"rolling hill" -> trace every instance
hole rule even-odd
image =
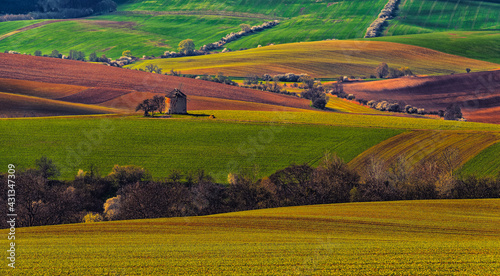
[[[458,74],[446,76],[414,77],[384,80],[375,82],[353,83],[344,85],[344,88],[347,93],[353,93],[357,98],[361,98],[369,100],[382,100],[401,101],[411,105],[432,110],[445,110],[450,104],[458,104],[462,109],[463,116],[467,119],[474,121],[490,123],[500,123],[500,114],[498,111],[500,107],[500,70],[495,71],[470,73],[468,74]]]
[[[24,53],[32,53],[38,49],[47,54],[56,49],[66,55],[71,49],[83,51],[88,55],[95,51],[99,55],[103,54],[113,58],[118,58],[124,50],[131,50],[134,55],[160,56],[165,51],[176,51],[180,41],[188,38],[193,39],[197,47],[217,41],[226,34],[239,31],[239,24],[258,25],[265,21],[277,19],[281,21],[280,25],[271,29],[244,37],[225,46],[231,49],[252,48],[262,45],[309,41],[318,41],[328,39],[351,39],[362,38],[367,28],[376,17],[387,1],[381,0],[358,1],[348,0],[335,2],[303,0],[291,2],[258,0],[250,2],[245,0],[233,1],[229,4],[218,1],[187,0],[173,1],[132,1],[119,1],[118,11],[110,14],[77,19],[46,21],[36,28],[29,27],[38,25],[42,21],[0,22],[0,51],[12,50]],[[396,42],[407,43],[397,37],[403,35],[449,31],[460,33],[464,31],[495,31],[499,25],[499,19],[496,15],[500,9],[500,3],[493,1],[455,0],[445,1],[416,0],[402,1],[401,8],[395,19],[391,20],[384,36],[396,37]],[[499,62],[497,57],[487,58],[498,39],[494,37],[484,36],[480,38],[485,48],[478,47],[477,36],[473,40],[465,43],[473,48],[472,53],[457,52],[456,48],[463,48],[463,43],[450,43],[454,46],[444,47],[438,43],[408,43],[445,52],[488,61]],[[37,43],[39,36],[44,38],[44,44]]]
[[[500,64],[500,33],[497,31],[452,31],[448,32],[437,32],[409,35],[387,36],[369,39],[376,41],[383,41],[400,43],[418,46],[428,48],[442,52],[495,63]]]
[[[196,101],[203,101],[204,97],[241,101],[285,107],[311,109],[307,100],[295,97],[248,89],[199,80],[154,74],[132,70],[127,70],[95,64],[50,58],[8,54],[0,54],[2,61],[0,65],[0,73],[4,79],[18,80],[13,83],[4,81],[3,85],[22,94],[23,89],[11,88],[30,84],[19,84],[19,81],[25,81],[47,83],[61,85],[67,85],[88,88],[84,91],[80,90],[77,94],[60,96],[59,100],[64,100],[76,103],[97,103],[113,108],[113,104],[107,104],[103,102],[110,101],[129,93],[127,111],[129,111],[145,98],[152,96],[144,93],[165,93],[179,87],[189,96],[197,96]],[[37,91],[25,93],[29,94],[38,93]],[[211,104],[204,104],[206,108]],[[230,105],[224,109],[231,109]],[[104,97],[99,100],[95,97]],[[204,103],[198,103],[200,107]]]
[[[303,275],[391,275],[495,275],[498,271],[498,259],[500,255],[500,235],[498,231],[500,203],[498,199],[478,200],[446,200],[379,202],[305,206],[258,210],[199,217],[168,218],[35,227],[17,229],[18,235],[24,237],[15,243],[22,252],[16,263],[16,272],[25,275],[59,274],[122,275],[140,274],[157,275]],[[9,241],[2,238],[0,244],[7,249]],[[0,273],[8,273],[8,266],[1,266]],[[8,233],[6,229],[0,231],[4,236]],[[67,257],[61,261],[61,254]]]
[[[471,132],[449,131],[445,132],[435,131],[414,131],[401,134],[384,141],[364,152],[349,162],[349,167],[359,170],[360,174],[373,157],[386,161],[388,165],[397,160],[398,157],[403,157],[411,167],[423,160],[430,160],[433,158],[439,158],[446,149],[456,149],[458,154],[457,167],[458,169],[484,150],[497,143],[500,142],[500,133]],[[493,170],[478,168],[473,174],[484,176],[485,175],[494,176],[499,170]]]
[[[474,30],[497,30],[500,26],[500,18],[498,15],[500,11],[500,3],[495,0],[451,0],[445,1],[423,0],[413,1],[409,0],[401,1],[396,18],[390,21],[390,25],[386,30],[384,35],[394,36],[401,35],[435,32],[449,30],[453,31]]]
[[[260,76],[265,73],[271,74],[286,73],[306,73],[314,77],[325,78],[332,78],[342,76],[363,76],[368,77],[375,74],[375,69],[380,63],[384,62],[395,68],[407,66],[416,74],[434,75],[464,72],[467,67],[471,68],[475,71],[481,71],[498,69],[500,65],[466,58],[435,51],[429,49],[396,43],[369,41],[337,41],[308,42],[277,45],[229,53],[191,57],[147,60],[126,67],[131,69],[144,68],[148,64],[155,64],[166,70],[175,69],[187,74],[216,74],[221,71],[226,75],[244,77],[249,74],[256,74]]]

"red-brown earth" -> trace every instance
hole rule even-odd
[[[450,105],[455,103],[461,106],[463,115],[467,120],[472,121],[490,123],[500,123],[500,70],[495,71],[490,71],[442,76],[422,77],[408,77],[371,82],[348,83],[344,85],[345,92],[354,94],[358,99],[373,100],[377,100],[400,101],[419,108],[424,108],[428,111],[444,110]]]
[[[311,109],[308,100],[295,97],[232,86],[188,78],[169,76],[112,67],[99,64],[50,58],[0,53],[0,78],[24,80],[48,83],[82,86],[92,88],[73,95],[62,98],[72,102],[85,103],[94,103],[113,100],[113,98],[126,97],[125,92],[156,93],[166,93],[176,88],[180,88],[188,97],[192,96],[233,100],[225,102],[225,109],[242,109],[242,104],[233,101],[239,101],[271,105],[296,108]],[[212,101],[200,102],[204,99],[198,97],[196,106],[206,109],[216,109],[221,108],[220,104],[216,104]],[[261,110],[264,105],[255,105],[255,110]],[[244,110],[253,108],[245,103]],[[127,106],[135,106],[139,102],[133,102]],[[98,99],[92,100],[92,92]],[[110,95],[100,95],[103,93],[110,93]],[[142,97],[131,97],[135,100]]]

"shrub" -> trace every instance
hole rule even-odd
[[[379,78],[383,78],[389,75],[389,68],[387,64],[385,63],[380,63],[376,69],[376,74],[378,77]]]
[[[35,56],[42,56],[42,52],[40,50],[36,50],[34,53]]]
[[[447,120],[454,120],[462,118],[462,114],[460,106],[457,104],[453,104],[449,106],[448,106],[444,112],[444,119]]]
[[[251,30],[251,26],[247,24],[240,24],[239,26],[243,32],[249,32]]]
[[[62,54],[60,54],[58,50],[53,50],[51,54],[50,53],[50,57],[55,58],[62,58]]]
[[[91,223],[103,221],[103,218],[101,214],[92,212],[88,212],[83,218],[83,222],[86,223]]]
[[[132,57],[131,51],[130,50],[126,50],[122,52],[122,56],[128,57]]]
[[[191,55],[195,49],[195,45],[192,39],[187,39],[182,41],[181,41],[178,46],[179,53],[180,52],[181,52],[187,55]]]

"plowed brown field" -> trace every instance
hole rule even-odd
[[[357,98],[361,98],[367,100],[390,100],[401,101],[414,106],[424,108],[428,110],[445,110],[450,104],[457,103],[462,107],[463,116],[470,121],[490,123],[500,123],[500,70],[495,71],[491,71],[443,76],[423,77],[410,77],[372,82],[345,84],[343,89],[348,93],[353,93]]]
[[[120,89],[106,88],[90,88],[85,90],[59,99],[59,100],[69,102],[89,104],[97,104],[112,100],[112,99],[128,94],[134,91]]]
[[[12,118],[13,117],[30,117],[53,116],[80,115],[103,114],[117,113],[118,110],[116,110],[109,108],[91,105],[80,104],[65,102],[54,100],[36,97],[6,93],[0,92],[0,117]]]
[[[5,54],[0,54],[0,75],[4,78],[34,81],[49,83],[94,87],[101,89],[134,90],[138,92],[161,93],[179,88],[189,97],[194,96],[224,99],[306,109],[310,109],[308,100],[295,97],[242,88],[187,78],[175,77],[117,68],[96,64],[74,61],[21,55]],[[232,106],[228,103],[225,109],[237,109],[239,106]]]

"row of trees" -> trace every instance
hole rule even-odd
[[[28,170],[18,174],[17,187],[17,204],[20,226],[30,226],[78,222],[83,220],[116,219],[129,219],[211,214],[232,211],[285,206],[360,201],[447,198],[475,198],[500,197],[500,179],[470,177],[462,179],[453,178],[452,172],[453,162],[452,154],[448,151],[447,158],[439,160],[429,160],[420,164],[414,170],[409,170],[406,162],[402,158],[387,167],[381,161],[372,160],[368,166],[363,179],[336,156],[327,153],[316,169],[306,164],[293,165],[262,179],[257,179],[252,174],[238,174],[229,176],[229,187],[215,183],[211,177],[202,171],[186,175],[174,170],[169,177],[162,181],[153,181],[145,170],[136,166],[115,166],[110,174],[103,178],[93,166],[86,172],[80,171],[72,182],[62,182],[51,179],[57,176],[57,170],[49,159],[43,158],[37,161],[37,168]],[[6,208],[6,200],[2,197],[1,208]],[[6,179],[6,175],[0,175],[0,179]]]
[[[43,157],[35,162],[37,167],[16,173],[16,206],[19,227],[102,220],[131,219],[202,215],[234,211],[287,206],[363,201],[402,200],[448,198],[500,198],[500,175],[496,178],[479,178],[471,176],[464,178],[460,178],[453,174],[458,158],[458,150],[448,149],[438,158],[426,160],[411,168],[408,162],[402,157],[389,164],[372,158],[361,174],[353,170],[337,156],[327,152],[316,168],[307,164],[293,165],[278,171],[268,177],[258,178],[256,171],[250,171],[228,175],[229,185],[223,185],[215,182],[213,178],[202,170],[186,174],[178,171],[172,171],[166,179],[154,180],[146,170],[137,166],[115,166],[109,174],[104,176],[92,165],[87,172],[80,170],[72,181],[61,181],[55,180],[59,174],[57,168],[50,159]],[[0,187],[0,212],[7,213],[7,184]],[[0,174],[0,181],[6,183],[7,174]],[[1,227],[7,227],[5,221],[1,221]]]

